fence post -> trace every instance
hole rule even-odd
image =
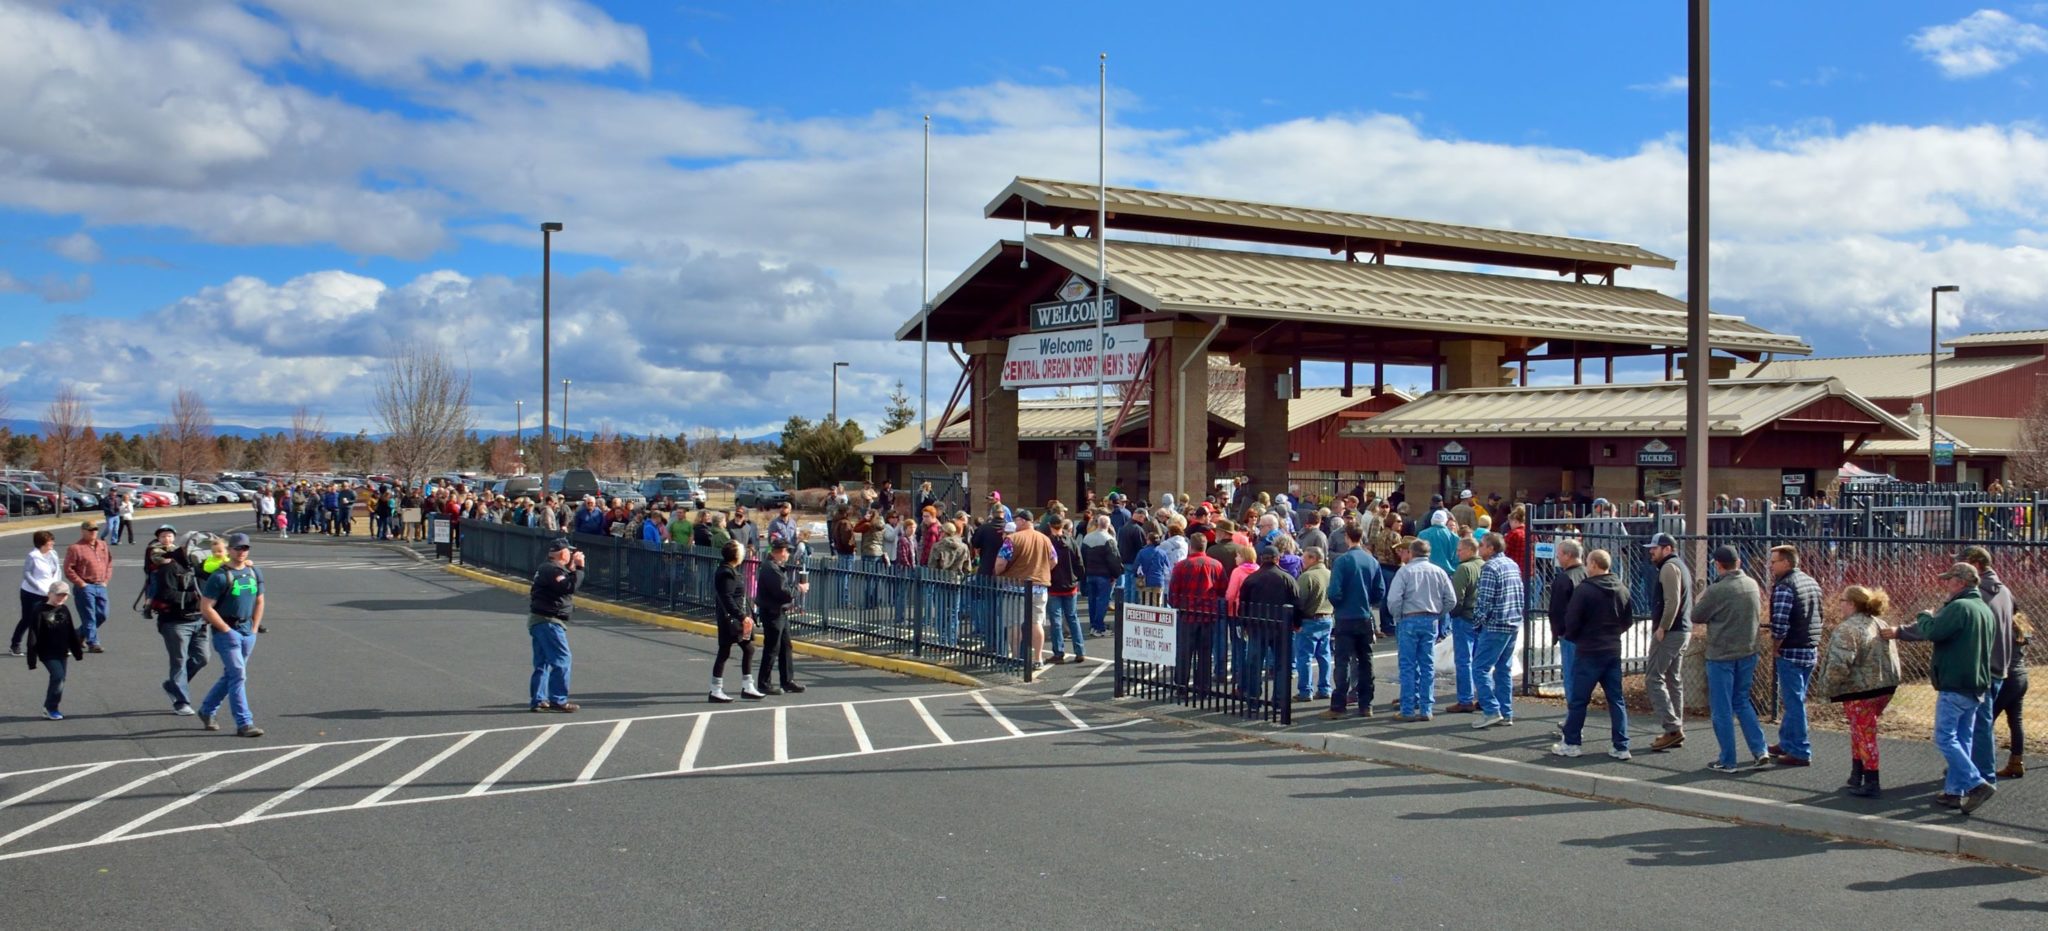
[[[924,607],[928,604],[927,577],[929,571],[926,567],[908,566],[908,571],[912,574],[909,609],[913,618],[913,655],[922,658],[924,654],[924,636],[926,620]]]
[[[1291,713],[1294,694],[1293,678],[1294,664],[1293,650],[1294,640],[1293,635],[1294,609],[1282,607],[1278,633],[1280,638],[1280,662],[1275,684],[1278,689],[1279,723],[1285,726],[1291,725]]]
[[[1113,645],[1113,698],[1125,698],[1125,689],[1122,630],[1124,619],[1124,603],[1121,585],[1115,585],[1113,589],[1112,601],[1113,621],[1112,629]]]
[[[1773,538],[1771,526],[1772,519],[1773,503],[1768,499],[1760,499],[1759,507],[1762,535],[1767,541]]]

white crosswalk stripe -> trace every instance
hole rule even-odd
[[[177,756],[92,762],[0,773],[0,860],[318,815],[744,769],[974,745],[1122,727],[1137,721],[1090,721],[1056,700],[974,691],[794,705],[759,704],[619,719],[558,720],[549,724],[265,747],[246,747]],[[221,800],[244,793],[260,801],[238,814],[217,812]],[[168,784],[154,795],[138,791],[189,769],[198,788]],[[14,844],[28,838],[37,848]]]

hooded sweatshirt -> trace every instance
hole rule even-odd
[[[1610,572],[1599,576],[1590,576],[1575,586],[1563,622],[1563,638],[1574,643],[1579,657],[1617,655],[1621,653],[1621,636],[1633,623],[1628,590],[1621,584],[1618,576]]]

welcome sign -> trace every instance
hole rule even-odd
[[[1098,352],[1095,329],[1091,327],[1014,337],[1010,340],[1001,379],[1001,387],[1008,389],[1061,386],[1092,383],[1096,380],[1098,359],[1101,363],[1102,380],[1106,383],[1126,383],[1134,380],[1149,346],[1141,323],[1104,327],[1102,345]]]

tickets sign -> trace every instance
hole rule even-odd
[[[1096,382],[1098,359],[1101,367],[1101,380],[1107,383],[1126,383],[1134,380],[1149,345],[1140,323],[1103,327],[1101,348],[1097,345],[1097,331],[1091,327],[1011,337],[1001,377],[1001,388],[1010,389],[1086,384]]]

